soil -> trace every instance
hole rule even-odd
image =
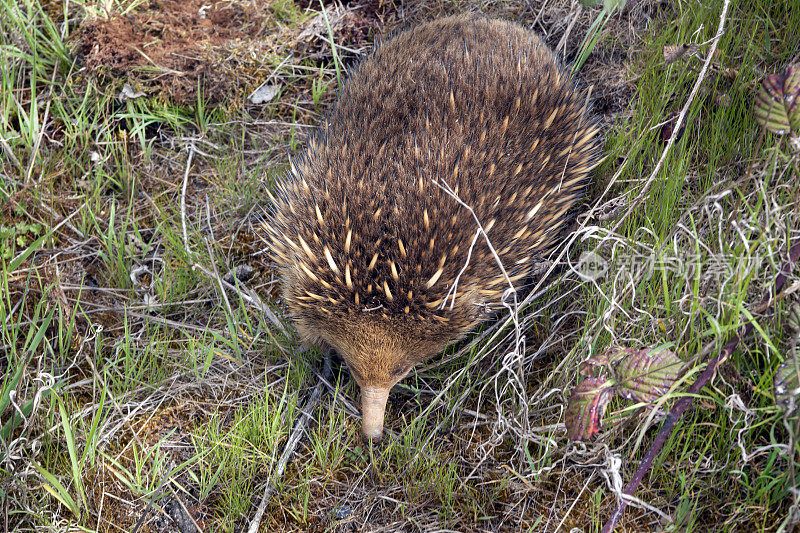
[[[127,15],[85,20],[78,32],[76,53],[89,73],[97,76],[107,83],[123,79],[136,80],[138,87],[177,103],[191,103],[195,101],[198,87],[202,87],[206,99],[213,103],[228,101],[260,83],[271,71],[270,57],[281,48],[299,44],[292,36],[302,35],[302,28],[295,32],[291,22],[285,23],[271,9],[271,2],[252,2],[245,0],[226,0],[215,2],[203,0],[149,0]],[[387,11],[375,2],[367,2],[345,10],[336,30],[336,43],[352,46],[370,41],[382,26],[381,12]],[[314,47],[320,50],[330,46],[320,38]],[[313,24],[312,17],[299,16],[303,21]],[[337,7],[332,6],[332,17]]]
[[[208,62],[204,60],[210,47],[219,47],[234,39],[255,38],[263,29],[262,17],[233,2],[217,2],[208,7],[204,0],[150,0],[134,13],[109,19],[94,19],[85,22],[79,32],[77,53],[89,71],[111,78],[119,78],[149,67],[159,70],[160,87],[168,91],[174,101],[186,101],[194,95],[199,81],[216,89],[213,93],[226,94],[232,83],[230,78],[209,68]]]

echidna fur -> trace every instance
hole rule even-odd
[[[515,23],[469,15],[439,19],[390,38],[352,71],[335,104],[301,156],[292,160],[291,170],[276,185],[264,225],[271,254],[279,269],[283,301],[303,339],[335,350],[342,356],[365,395],[386,392],[417,364],[437,354],[486,318],[485,309],[497,303],[505,290],[530,274],[536,260],[550,254],[563,236],[573,206],[582,195],[591,169],[599,162],[598,124],[591,115],[587,92],[580,89],[552,51],[534,34]],[[379,437],[384,413],[381,407],[379,429],[364,427],[365,434]],[[479,222],[493,248],[478,233]]]

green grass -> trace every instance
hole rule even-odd
[[[265,53],[256,86],[273,72],[282,89],[274,101],[257,108],[236,98],[213,105],[201,89],[195,102],[177,104],[152,95],[121,103],[116,97],[124,80],[100,81],[80,69],[70,42],[83,15],[111,17],[140,10],[140,2],[84,2],[70,10],[66,29],[61,11],[32,2],[0,1],[0,236],[0,366],[0,494],[8,530],[131,531],[140,520],[144,531],[163,531],[166,510],[182,504],[207,531],[246,531],[268,482],[275,486],[261,529],[335,531],[341,527],[494,530],[501,525],[531,531],[600,530],[618,500],[604,478],[614,457],[620,458],[622,481],[629,480],[661,422],[625,400],[611,402],[599,438],[584,444],[568,443],[562,422],[567,393],[579,380],[578,363],[614,343],[642,348],[667,343],[687,362],[715,341],[717,348],[751,318],[798,232],[798,160],[782,138],[762,132],[752,115],[753,92],[765,74],[779,71],[799,52],[800,10],[787,3],[755,0],[733,2],[715,66],[689,111],[685,134],[673,147],[644,202],[612,233],[616,220],[590,219],[568,254],[574,265],[581,251],[591,249],[610,261],[611,269],[593,284],[564,269],[545,282],[531,281],[537,299],[524,301],[519,319],[526,350],[506,316],[479,329],[476,342],[452,347],[441,357],[418,369],[393,391],[387,414],[388,442],[372,448],[361,443],[357,389],[345,369],[337,369],[282,477],[276,464],[319,379],[320,353],[301,351],[240,293],[222,288],[218,278],[246,262],[256,273],[245,285],[267,302],[275,295],[274,278],[251,227],[271,181],[286,168],[286,150],[301,148],[308,130],[331,103],[343,68],[355,61],[345,47],[304,56],[301,48]],[[671,531],[775,530],[790,514],[796,453],[771,389],[775,371],[786,355],[788,298],[759,320],[759,328],[724,365],[676,427],[636,497],[671,518]],[[636,198],[663,150],[659,125],[684,105],[702,62],[696,57],[664,65],[663,46],[711,40],[723,1],[677,3],[632,40],[625,36],[626,12],[607,19],[580,76],[592,84],[603,74],[599,60],[631,45],[626,71],[614,74],[632,80],[631,101],[615,115],[605,134],[607,154],[586,207]],[[315,16],[289,0],[269,4],[270,28],[299,29]],[[628,508],[623,524],[631,530],[652,530],[660,517],[653,510]],[[566,48],[576,53],[597,10],[583,12]],[[535,15],[513,2],[504,7],[530,23]],[[189,152],[193,152],[186,194],[181,190]],[[433,10],[463,10],[469,6],[442,3]],[[325,38],[340,39],[327,18]],[[181,205],[186,204],[187,239],[182,230]],[[714,95],[725,93],[728,105],[714,103]]]

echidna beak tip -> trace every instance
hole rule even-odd
[[[379,442],[383,435],[385,409],[388,398],[389,388],[363,387],[361,391],[362,397],[361,401],[362,405],[362,434],[365,441]]]
[[[383,433],[377,434],[367,434],[366,432],[362,432],[362,440],[365,445],[372,445],[380,443],[383,439]]]

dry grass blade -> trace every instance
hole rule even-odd
[[[181,209],[181,223],[183,235],[184,245],[190,257],[192,257],[191,247],[189,245],[186,216],[186,195],[188,184],[188,178],[194,154],[195,153],[194,144],[190,144],[189,150],[181,190],[181,201],[180,205]]]

